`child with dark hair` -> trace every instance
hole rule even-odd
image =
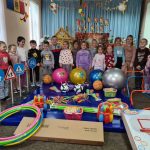
[[[51,74],[52,72],[53,67],[54,69],[54,62],[55,64],[54,60],[54,56],[52,52],[51,51],[50,49],[49,51],[49,42],[48,41],[44,41],[43,44],[43,51],[41,53],[41,60],[42,72],[42,76],[46,74]]]
[[[81,44],[81,51],[80,49],[77,53],[76,60],[76,66],[79,67],[80,67],[86,71],[87,77],[88,77],[92,64],[92,58],[90,52],[87,48],[87,44],[84,40]]]
[[[39,50],[36,48],[37,44],[35,40],[31,40],[30,43],[30,45],[31,49],[29,49],[28,54],[28,59],[35,58],[36,60],[36,67],[34,69],[34,74],[36,78],[36,85],[39,86],[40,85],[39,82],[39,76],[40,72],[39,68],[40,70],[41,56]],[[34,84],[33,81],[32,69],[30,69],[30,78],[31,86],[35,86],[35,82]]]
[[[68,73],[69,74],[72,69],[73,63],[73,57],[70,49],[69,48],[69,42],[68,41],[64,41],[63,44],[63,48],[60,53],[59,57],[59,61],[60,67],[64,68]]]
[[[123,68],[125,64],[125,53],[124,49],[121,44],[121,38],[120,37],[116,37],[115,39],[114,48],[114,65],[116,68],[123,69]]]
[[[93,59],[96,53],[97,53],[97,49],[98,43],[96,39],[93,39],[92,42],[92,44],[89,50],[90,50],[91,56]]]
[[[136,52],[135,59],[134,63],[135,71],[144,71],[144,67],[145,68],[148,56],[150,54],[149,50],[146,46],[148,42],[147,39],[143,38],[144,39],[141,39],[139,44],[139,48],[137,48]],[[140,78],[135,78],[135,83],[136,89],[141,89],[142,81],[142,77],[139,77],[143,75],[142,74],[141,72],[137,72],[134,74]]]
[[[26,68],[27,66],[27,59],[28,55],[27,57],[28,54],[27,49],[25,47],[25,38],[21,36],[20,35],[17,39],[17,46],[18,44],[17,49],[17,53],[19,57],[20,62],[24,64],[25,66]],[[25,86],[26,84],[26,70],[22,76],[21,74],[21,85],[25,87],[27,86]],[[23,88],[22,91],[23,92],[24,92]]]
[[[54,57],[54,63],[55,61],[54,65],[54,69],[60,68],[59,67],[59,57],[61,49],[61,47],[59,43],[58,45],[58,40],[56,36],[54,36],[51,38],[52,46],[51,44],[50,49],[53,53]]]
[[[10,60],[9,54],[6,52],[7,48],[6,43],[2,41],[0,41],[0,69],[4,71],[5,75],[10,64],[11,66],[12,64]],[[9,99],[9,95],[8,97],[9,91],[9,81],[7,80],[3,81],[1,81],[0,84],[0,100],[4,101]]]

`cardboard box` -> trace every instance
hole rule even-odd
[[[52,141],[58,142],[75,143],[79,144],[98,145],[102,145],[104,142],[104,138],[103,123],[99,122],[95,122],[81,121],[67,120],[55,119],[45,118],[42,126],[36,134],[31,137],[32,140]],[[17,128],[14,134],[18,134],[27,128],[33,120],[33,118],[28,117],[24,117]]]

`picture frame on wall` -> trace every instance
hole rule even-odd
[[[14,11],[18,12],[19,14],[20,12],[20,0],[14,0]]]

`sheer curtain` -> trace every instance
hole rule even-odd
[[[30,23],[30,39],[32,40],[36,40],[37,44],[41,44],[39,43],[40,39],[40,7],[36,1],[32,0],[30,0],[30,13],[29,17]]]
[[[5,18],[4,7],[4,2],[7,2],[3,0],[0,0],[0,41],[5,41],[7,44],[6,30]]]

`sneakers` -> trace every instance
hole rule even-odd
[[[16,95],[19,91],[17,89],[14,89],[13,91]]]
[[[41,84],[40,83],[40,82],[36,82],[36,86],[39,86],[39,88]]]
[[[24,93],[26,91],[23,89],[21,89],[21,92]],[[20,92],[20,89],[17,89],[18,93]]]
[[[35,83],[31,83],[31,87],[32,87],[36,86]]]

